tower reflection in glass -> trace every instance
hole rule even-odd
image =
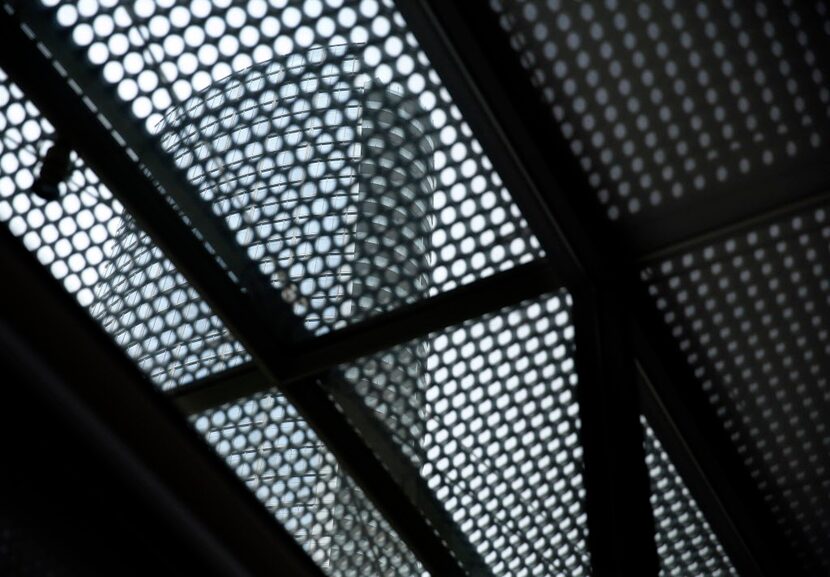
[[[321,333],[428,294],[432,223],[432,202],[435,186],[432,137],[427,113],[401,87],[385,85],[360,70],[359,50],[344,44],[250,67],[226,78],[167,111],[157,130],[163,147],[216,217],[224,221],[236,246],[265,275],[313,333]],[[98,315],[118,328],[117,338],[162,387],[171,388],[244,362],[246,355],[180,275],[170,267],[140,229],[127,220],[111,245],[111,266],[98,288]],[[292,531],[319,563],[330,564],[341,554],[334,537],[332,518],[347,513],[333,510],[343,486],[337,466],[323,457],[316,439],[292,439],[292,424],[301,420],[284,399],[276,394],[253,402],[257,407],[231,425],[203,416],[196,423],[274,514]],[[418,463],[423,435],[428,344],[425,340],[352,366],[342,376],[376,411],[410,457]],[[255,419],[264,410],[272,417],[268,422]],[[390,407],[388,403],[407,403],[406,407]],[[282,465],[302,461],[301,468]],[[261,427],[262,435],[248,434]]]

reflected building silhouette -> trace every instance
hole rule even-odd
[[[316,50],[248,68],[219,82],[168,111],[157,128],[161,144],[216,216],[224,221],[236,244],[303,319],[308,330],[319,334],[428,294],[434,185],[434,147],[428,117],[416,100],[399,87],[386,86],[361,71],[352,46]],[[209,375],[248,360],[243,349],[228,335],[195,293],[133,222],[125,221],[111,247],[111,265],[98,287],[98,317],[124,328],[115,337],[120,344],[144,353],[137,361],[166,389]],[[337,503],[336,492],[342,490],[339,468],[325,459],[317,445],[295,446],[288,432],[267,433],[257,446],[232,441],[258,427],[253,418],[231,426],[211,425],[208,437],[231,439],[225,458],[280,519],[320,563],[335,564],[339,554],[331,519],[346,512],[317,513]],[[348,385],[356,388],[408,454],[418,464],[424,435],[427,341],[407,345],[344,370],[342,376]],[[300,418],[281,396],[275,394],[258,403],[280,413],[285,424]],[[303,474],[274,464],[292,451],[305,463]],[[258,490],[276,482],[285,486],[281,493]],[[408,402],[406,407],[390,407],[391,403]]]

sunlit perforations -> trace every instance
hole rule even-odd
[[[686,254],[663,260],[642,273],[660,310],[772,512],[804,564],[806,574],[824,574],[830,567],[830,548],[826,539],[830,531],[830,443],[828,399],[830,395],[830,281],[826,270],[830,257],[830,227],[828,207],[809,210],[723,239]]]
[[[425,573],[419,563],[353,481],[341,472],[334,458],[292,406],[278,393],[264,393],[193,417],[196,427],[246,484],[323,569],[325,573],[334,577],[422,577]]]
[[[221,323],[146,235],[126,218],[122,206],[84,163],[73,154],[74,171],[62,190],[60,202],[46,202],[28,192],[38,171],[41,155],[51,144],[53,128],[18,88],[0,70],[0,218],[24,244],[102,325],[159,387],[169,388],[219,371],[247,359],[240,346],[230,338]]]
[[[830,138],[830,82],[828,78],[828,7],[824,2],[707,0],[603,1],[552,0],[544,3],[521,0],[490,0],[535,84],[549,105],[612,219],[655,210],[675,199],[726,186],[747,177],[782,169],[798,159],[814,159]]]
[[[73,41],[85,49],[91,63],[101,69],[104,81],[112,85],[117,95],[152,132],[165,111],[229,76],[259,63],[310,53],[316,47],[357,46],[362,71],[386,85],[396,85],[415,99],[428,116],[435,145],[434,164],[436,190],[433,199],[434,229],[431,238],[429,286],[433,292],[447,290],[539,256],[540,249],[495,171],[413,37],[391,1],[343,0],[271,1],[194,0],[186,6],[171,0],[120,2],[115,0],[63,2],[43,0],[44,5],[55,6],[58,24],[71,30]],[[315,308],[317,302],[309,304],[312,325],[322,321],[319,311],[331,311],[332,305]],[[386,310],[402,301],[398,298],[382,306]]]
[[[420,344],[429,343],[425,377],[416,383],[426,389],[412,392],[413,376],[403,378],[404,386],[390,376],[389,366],[414,366],[412,349],[419,343],[381,353],[344,369],[345,374],[403,447],[410,446],[414,463],[421,466],[422,475],[496,576],[561,575],[589,575],[582,475],[582,451],[578,437],[580,424],[575,393],[576,378],[573,362],[573,329],[570,316],[571,300],[563,292],[539,301],[528,303],[431,335]],[[386,367],[386,379],[376,377]]]
[[[399,89],[385,86],[359,73],[359,61],[351,53],[356,47],[339,46],[252,67],[215,85],[166,113],[164,122],[158,128],[163,146],[198,187],[202,197],[227,222],[239,244],[243,246],[311,328],[351,318],[426,294],[430,260],[429,256],[435,176],[432,172],[434,152],[426,113]]]
[[[175,384],[183,384],[251,360],[240,344],[231,337],[220,320],[153,243],[147,234],[140,230],[131,219],[125,218],[112,243],[108,245],[110,259],[102,274],[101,282],[96,286],[97,301],[92,310],[103,325],[114,334],[116,341],[138,360],[139,365],[167,388]]]
[[[640,417],[645,431],[645,445],[646,461],[651,483],[651,503],[653,508],[656,528],[656,541],[660,563],[660,577],[738,577],[736,572],[714,533],[658,440],[644,418]]]

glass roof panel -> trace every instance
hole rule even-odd
[[[651,500],[655,519],[657,543],[661,577],[738,577],[729,559],[691,494],[646,420],[640,417],[645,433],[645,444],[646,460],[651,483]]]
[[[14,83],[0,71],[0,219],[126,351],[157,386],[170,389],[250,360],[242,348],[228,333],[223,324],[159,249],[125,212],[122,206],[77,155],[71,154],[70,176],[61,186],[61,199],[48,202],[30,191],[40,170],[44,153],[53,146],[54,129]]]
[[[570,295],[563,291],[476,319],[343,366],[344,379],[385,426],[386,431],[405,452],[495,576],[558,575],[580,576],[590,574],[582,467],[579,409],[575,396],[576,378],[573,359],[574,340]]]
[[[218,1],[59,2],[43,0],[43,5],[53,7],[57,25],[66,29],[127,111],[143,122],[147,136],[160,142],[171,163],[183,171],[205,203],[232,230],[237,241],[314,332],[320,332],[469,282],[541,256],[541,250],[481,147],[390,0]]]

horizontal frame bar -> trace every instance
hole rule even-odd
[[[322,375],[341,364],[373,354],[424,335],[562,288],[559,280],[546,261],[541,259],[530,263],[526,263],[427,299],[421,300],[366,320],[303,342],[291,352],[292,363],[279,375],[282,383],[291,383],[306,378]],[[171,391],[170,395],[186,413],[198,412],[271,387],[254,363],[249,363]]]

